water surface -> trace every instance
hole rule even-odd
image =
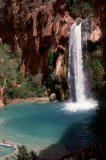
[[[36,152],[40,153],[49,149],[53,144],[55,149],[55,145],[58,146],[58,145],[63,146],[69,150],[72,150],[78,148],[76,147],[84,146],[88,144],[93,141],[94,141],[94,136],[91,128],[89,128],[93,119],[95,115],[95,109],[86,110],[78,111],[75,112],[63,110],[65,104],[56,102],[57,103],[51,103],[39,104],[32,102],[28,103],[21,103],[12,105],[4,108],[5,109],[0,110],[0,139],[4,139],[9,142],[21,144],[25,145],[29,148],[33,148]],[[56,148],[61,149],[61,146]],[[2,156],[1,152],[0,156]]]
[[[15,151],[15,148],[7,146],[0,145],[0,157],[2,157],[6,155],[10,154]]]

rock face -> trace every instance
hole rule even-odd
[[[94,31],[92,31],[92,33],[90,35],[89,40],[95,43],[96,42],[101,38],[102,34],[102,33],[99,27],[97,25]]]
[[[104,0],[94,0],[94,8],[95,16],[98,17],[96,16],[100,17],[101,24],[102,22],[103,24],[106,19],[106,1]]]
[[[68,41],[69,37],[70,27],[74,22],[74,19],[70,16],[69,9],[66,3],[62,0],[49,0],[47,3],[47,0],[0,0],[0,44],[5,43],[9,44],[12,49],[18,48],[22,54],[22,58],[20,67],[20,71],[24,73],[29,71],[33,76],[33,81],[34,81],[41,86],[43,81],[48,75],[47,68],[48,70],[48,65],[47,61],[48,57],[48,52],[51,46],[53,46],[54,53],[55,55],[54,78],[60,82],[62,81],[66,81],[67,75],[67,59]],[[94,42],[98,41],[101,36],[101,32],[99,29],[98,24],[95,29],[90,36],[90,41]],[[102,10],[105,10],[104,3],[100,3],[101,5],[101,9],[98,13],[102,16],[103,14]],[[99,5],[99,0],[95,1],[94,5],[95,13],[96,15],[96,10],[98,3]],[[65,90],[67,88],[61,87]],[[63,82],[62,86],[65,86]]]
[[[54,0],[50,0],[47,4],[46,0],[31,0],[33,1],[25,0],[0,0],[0,40],[1,42],[10,44],[12,48],[18,48],[22,53],[22,60],[21,64],[20,69],[21,72],[25,73],[26,71],[31,73],[35,76],[39,74],[39,70],[42,75],[43,78],[47,76],[47,59],[48,51],[52,44],[53,46],[54,44],[54,53],[59,53],[57,52],[65,53],[67,48],[68,48],[68,39],[69,35],[70,27],[74,21],[72,17],[70,17],[69,11],[67,5],[63,2],[65,1]],[[104,1],[102,2],[98,0],[98,2],[95,0],[94,4],[94,8],[97,8],[97,5],[100,3],[102,10],[104,5]],[[99,38],[99,35],[95,37],[94,39],[96,30],[92,35],[91,39],[94,41]]]
[[[91,27],[91,33],[89,35],[88,39],[94,43],[100,40],[102,36],[102,32],[100,26],[100,19],[96,18],[98,19],[94,18],[91,18],[91,24],[90,29]]]
[[[1,4],[2,4],[0,8],[2,11],[0,22],[0,38],[1,36],[3,42],[10,44],[12,48],[18,48],[21,52],[23,56],[22,55],[22,60],[21,64],[20,69],[21,72],[25,73],[26,71],[31,73],[35,76],[39,74],[39,70],[43,77],[43,78],[47,76],[47,57],[49,48],[53,45],[55,46],[54,49],[54,53],[56,53],[60,51],[63,53],[66,51],[68,38],[70,29],[70,27],[74,21],[73,18],[70,17],[67,6],[63,1],[53,0],[47,3],[46,4],[44,0],[31,0],[33,1],[25,0],[3,0]]]
[[[53,76],[55,80],[58,80],[58,82],[62,82],[64,79],[66,82],[67,72],[67,66],[65,60],[65,58],[66,60],[65,55],[60,54],[57,59],[56,64],[56,66],[54,71]]]

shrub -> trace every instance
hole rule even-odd
[[[92,83],[93,84],[94,88],[99,88],[105,85],[105,83],[106,83],[104,79],[105,73],[105,72],[102,60],[101,61],[101,57],[95,56],[95,58],[92,54],[90,61],[90,66],[92,73],[91,71],[92,75],[91,73]]]
[[[21,56],[19,52],[16,50],[12,52],[11,51],[10,47],[7,45],[5,44],[0,46],[0,86],[4,88],[4,93],[3,97],[5,102],[7,98],[8,99],[23,98],[39,96],[38,97],[44,96],[43,95],[46,88],[44,85],[41,87],[38,86],[33,80],[32,76],[29,74],[25,77],[24,78],[22,73],[18,71],[18,66],[19,68]],[[52,62],[50,58],[49,60],[49,64],[53,63]],[[49,70],[51,73],[50,67]]]
[[[54,58],[53,47],[52,45],[48,52],[48,83],[47,81],[48,85],[47,83],[48,87],[51,87],[53,83],[53,77],[54,63],[53,65],[54,61]]]
[[[80,2],[80,4],[78,0],[71,0],[73,1],[69,0],[64,0],[68,5],[70,9],[70,10],[73,15],[78,17],[79,16],[84,18],[88,17],[89,13],[91,13],[93,9],[93,4],[92,6],[93,2],[94,1],[89,0],[89,1]]]
[[[12,82],[9,78],[6,88],[6,93],[7,93],[5,98],[10,99],[21,98],[36,97],[36,96],[38,97],[42,97],[44,93],[45,89],[46,91],[46,87],[44,84],[42,87],[38,87],[35,83],[31,81],[29,77],[25,78],[19,76],[20,75],[22,75],[18,73],[19,78],[18,76],[16,79],[17,80],[17,79],[20,80],[16,82],[18,82],[21,84],[17,87],[13,87],[13,80]]]
[[[36,154],[32,149],[29,153],[26,147],[24,146],[19,146],[18,149],[18,153],[16,155],[14,159],[17,160],[36,160],[37,158]]]

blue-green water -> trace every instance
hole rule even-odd
[[[45,152],[54,146],[54,148],[60,144],[64,146],[66,148],[70,150],[75,149],[78,147],[87,145],[88,144],[93,141],[94,141],[94,137],[92,131],[89,127],[91,125],[92,119],[95,115],[95,109],[87,110],[88,111],[71,112],[62,110],[64,107],[64,103],[51,103],[39,104],[32,102],[28,103],[21,103],[9,106],[4,108],[5,109],[0,110],[0,139],[4,139],[7,141],[11,142],[25,145],[29,148],[33,148],[34,149],[40,154],[44,152]],[[0,151],[0,156],[2,156],[1,152]],[[60,147],[57,148],[60,149]]]
[[[2,157],[6,155],[10,154],[15,151],[15,148],[6,146],[1,146],[0,144],[0,157]]]

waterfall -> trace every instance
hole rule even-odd
[[[88,78],[86,75],[88,74],[85,74],[84,67],[83,57],[82,50],[85,44],[85,50],[88,50],[87,49],[87,37],[89,30],[89,29],[88,25],[86,25],[88,21],[84,20],[86,21],[80,23],[80,24],[75,23],[71,26],[69,42],[69,48],[68,65],[68,83],[70,94],[68,103],[65,104],[66,108],[70,110],[76,110],[93,108],[97,103],[92,97],[92,92],[91,94],[90,87]],[[82,34],[82,25],[83,24],[84,31]],[[85,52],[86,55],[86,51]]]
[[[81,102],[81,101],[85,101],[86,99],[85,91],[84,80],[85,79],[83,69],[83,61],[82,52],[81,35],[81,24],[82,24],[81,22],[78,26],[76,23],[72,26],[71,30],[69,44],[69,57],[68,74],[68,82],[71,93],[70,91],[70,98],[72,98],[72,101]],[[74,88],[72,87],[73,85],[74,83]]]

